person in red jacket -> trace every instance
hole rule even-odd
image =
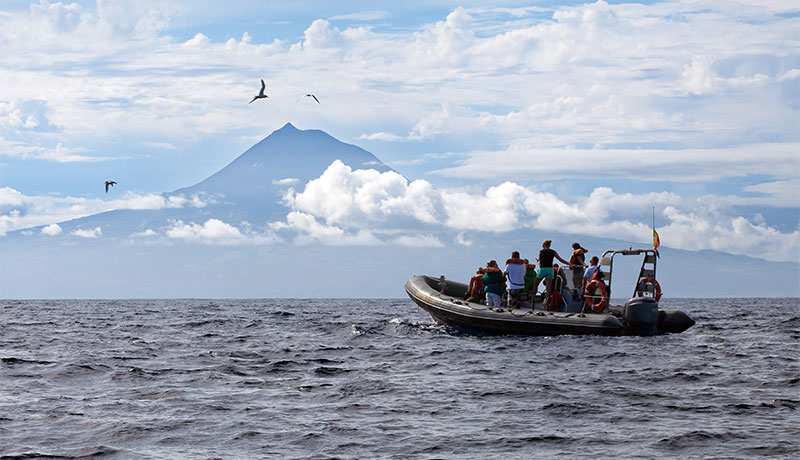
[[[469,302],[479,303],[483,303],[484,298],[485,298],[484,287],[482,280],[484,273],[484,269],[480,267],[476,270],[476,274],[471,277],[466,295],[465,300]]]

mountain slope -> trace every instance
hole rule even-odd
[[[356,146],[344,143],[319,130],[299,130],[290,123],[287,124],[250,148],[221,170],[195,185],[174,191],[171,195],[181,194],[188,196],[199,193],[214,195],[224,195],[226,201],[234,203],[240,206],[261,205],[275,198],[276,188],[274,182],[289,179],[296,179],[301,184],[318,177],[334,161],[338,159],[354,169],[375,169],[382,172],[391,170],[372,154]]]

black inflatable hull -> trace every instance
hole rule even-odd
[[[469,330],[492,334],[553,335],[573,334],[578,335],[603,335],[610,336],[624,334],[624,327],[618,318],[610,314],[581,314],[493,308],[460,300],[466,290],[466,285],[449,281],[443,294],[437,290],[439,281],[430,277],[419,275],[409,279],[404,287],[412,300],[425,310],[438,322]]]
[[[613,309],[607,314],[582,314],[494,308],[462,300],[467,288],[465,284],[447,280],[443,292],[438,279],[423,275],[411,277],[405,284],[406,291],[411,299],[421,308],[428,312],[435,321],[468,330],[491,334],[552,335],[593,335],[616,336],[630,334],[630,327],[627,328],[617,311]],[[685,313],[675,310],[660,310],[659,315],[659,333],[668,332],[682,332],[695,323]]]

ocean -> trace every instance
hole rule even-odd
[[[800,458],[800,366],[800,299],[663,299],[662,307],[683,309],[698,323],[682,334],[647,337],[556,336],[544,337],[478,335],[438,325],[409,299],[295,300],[116,300],[0,301],[0,459],[401,459]]]

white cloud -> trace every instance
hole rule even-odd
[[[249,245],[270,244],[279,240],[270,232],[257,233],[247,223],[243,223],[241,229],[215,218],[211,218],[202,224],[193,222],[185,223],[180,220],[173,222],[165,232],[166,236],[170,238],[195,243],[229,245]]]
[[[800,178],[784,180],[763,183],[744,187],[744,191],[762,194],[769,198],[765,200],[751,199],[744,198],[735,200],[743,203],[762,204],[769,204],[773,206],[790,207],[797,207],[800,203]]]
[[[384,19],[390,17],[391,15],[388,11],[376,10],[370,11],[364,11],[353,13],[344,14],[332,16],[328,19],[335,20],[344,20],[367,21],[372,21]]]
[[[362,134],[358,139],[371,140],[377,140],[389,142],[397,141],[405,139],[404,137],[395,135],[390,133],[380,132],[369,134]]]
[[[122,198],[110,200],[85,198],[79,197],[28,196],[10,187],[1,187],[0,192],[0,237],[10,231],[60,222],[118,209],[146,210],[165,209],[176,209],[184,207],[191,207],[202,208],[212,201],[214,197],[171,195],[173,196],[125,194]]]
[[[93,238],[98,238],[102,236],[102,231],[100,227],[96,227],[92,229],[77,229],[71,232],[72,235],[84,238],[95,239]]]
[[[274,180],[271,182],[275,185],[291,185],[296,183],[300,180],[296,178],[285,178],[283,179],[278,180]]]
[[[800,261],[800,230],[783,233],[756,218],[754,222],[735,214],[731,205],[740,204],[730,198],[710,195],[688,200],[671,192],[619,193],[608,187],[596,187],[589,196],[566,200],[551,193],[520,185],[509,181],[482,191],[435,189],[425,181],[410,182],[393,172],[382,173],[372,170],[353,170],[337,160],[319,178],[308,182],[302,192],[291,190],[285,199],[292,209],[285,222],[273,224],[274,229],[300,231],[302,241],[318,241],[330,244],[374,244],[383,243],[437,247],[444,244],[437,238],[419,230],[426,228],[447,228],[459,232],[455,239],[456,244],[469,246],[473,243],[463,235],[468,231],[476,231],[502,233],[525,228],[632,241],[647,241],[651,233],[649,217],[651,207],[664,210],[661,216],[667,222],[658,226],[664,246],[686,249],[712,249],[780,261]],[[771,184],[753,189],[769,191],[783,184]],[[381,239],[376,235],[401,233],[392,239]]]
[[[444,247],[444,245],[437,237],[430,235],[403,235],[394,239],[393,243],[401,246],[414,247],[433,247],[437,248]]]
[[[167,142],[145,142],[145,145],[155,148],[169,150],[177,150],[177,148],[174,144]]]
[[[371,169],[355,171],[338,160],[333,162],[319,178],[309,181],[301,193],[291,189],[285,199],[288,205],[299,211],[322,217],[327,224],[352,228],[359,227],[363,228],[378,223],[391,223],[390,227],[403,228],[404,222],[411,223],[418,221],[430,223],[438,223],[441,213],[441,205],[429,182],[419,180],[410,183],[401,175],[391,171],[384,173]]]
[[[597,3],[527,8],[455,8],[442,21],[399,28],[390,25],[340,29],[325,19],[312,20],[298,43],[232,29],[231,38],[217,41],[201,26],[189,40],[171,37],[169,24],[182,24],[182,5],[174,2],[99,2],[96,6],[41,2],[29,11],[12,11],[0,19],[0,38],[9,52],[0,57],[0,86],[21,101],[47,101],[45,115],[0,108],[0,124],[36,131],[45,123],[63,129],[62,144],[76,148],[92,143],[88,139],[114,140],[122,136],[159,140],[164,147],[253,128],[253,107],[239,101],[252,96],[254,76],[269,68],[270,112],[261,113],[259,126],[283,123],[287,113],[318,125],[371,126],[362,139],[392,141],[413,139],[425,143],[447,133],[457,139],[469,134],[489,140],[494,145],[527,145],[555,149],[575,144],[596,146],[664,142],[680,149],[709,144],[716,147],[793,138],[796,115],[778,85],[796,74],[797,51],[790,46],[797,22],[775,14],[793,10],[765,3],[709,4],[701,14],[680,1],[649,5]],[[298,109],[293,97],[306,91],[313,80],[316,93],[329,95],[330,103],[312,111]],[[39,132],[12,136],[0,131],[1,136],[29,150],[45,145]],[[330,18],[371,20],[392,12],[341,13]],[[99,157],[95,152],[69,152],[47,158],[81,161]],[[333,111],[325,112],[326,107],[348,107],[347,124]],[[59,85],[40,85],[57,78]],[[757,39],[730,40],[731,36]]]
[[[209,38],[205,35],[201,33],[197,33],[193,38],[185,42],[183,46],[207,46],[210,42]]]
[[[62,233],[62,231],[61,227],[57,224],[51,224],[42,228],[41,233],[45,235],[48,235],[53,236],[58,235]]]
[[[480,179],[499,177],[518,179],[538,177],[550,180],[569,178],[630,178],[647,181],[704,182],[755,174],[785,179],[798,178],[800,143],[752,144],[729,148],[664,150],[646,149],[607,149],[541,148],[519,145],[500,151],[481,151],[468,154],[462,164],[438,170],[433,172],[448,177]]]
[[[711,68],[711,63],[707,58],[695,57],[690,64],[685,65],[682,75],[682,87],[691,93],[696,94],[703,94],[711,91],[717,78],[714,74]]]
[[[134,233],[130,235],[132,237],[137,238],[146,237],[144,238],[154,237],[158,235],[154,230],[150,229],[146,229],[145,231],[141,232]]]
[[[455,241],[457,244],[469,247],[473,246],[474,242],[470,239],[465,236],[464,232],[461,232],[456,235]]]
[[[315,216],[302,212],[292,211],[286,216],[286,222],[277,222],[272,224],[272,228],[276,230],[290,230],[298,232],[295,242],[299,244],[309,244],[317,242],[330,245],[339,246],[355,245],[356,246],[370,246],[380,244],[380,242],[370,231],[362,229],[349,233],[342,228],[332,225],[328,225],[318,222]]]
[[[193,222],[185,224],[181,221],[176,221],[171,228],[166,231],[166,235],[171,238],[205,242],[233,243],[240,242],[244,237],[237,228],[217,219],[212,218],[207,220],[204,224],[200,225]]]

